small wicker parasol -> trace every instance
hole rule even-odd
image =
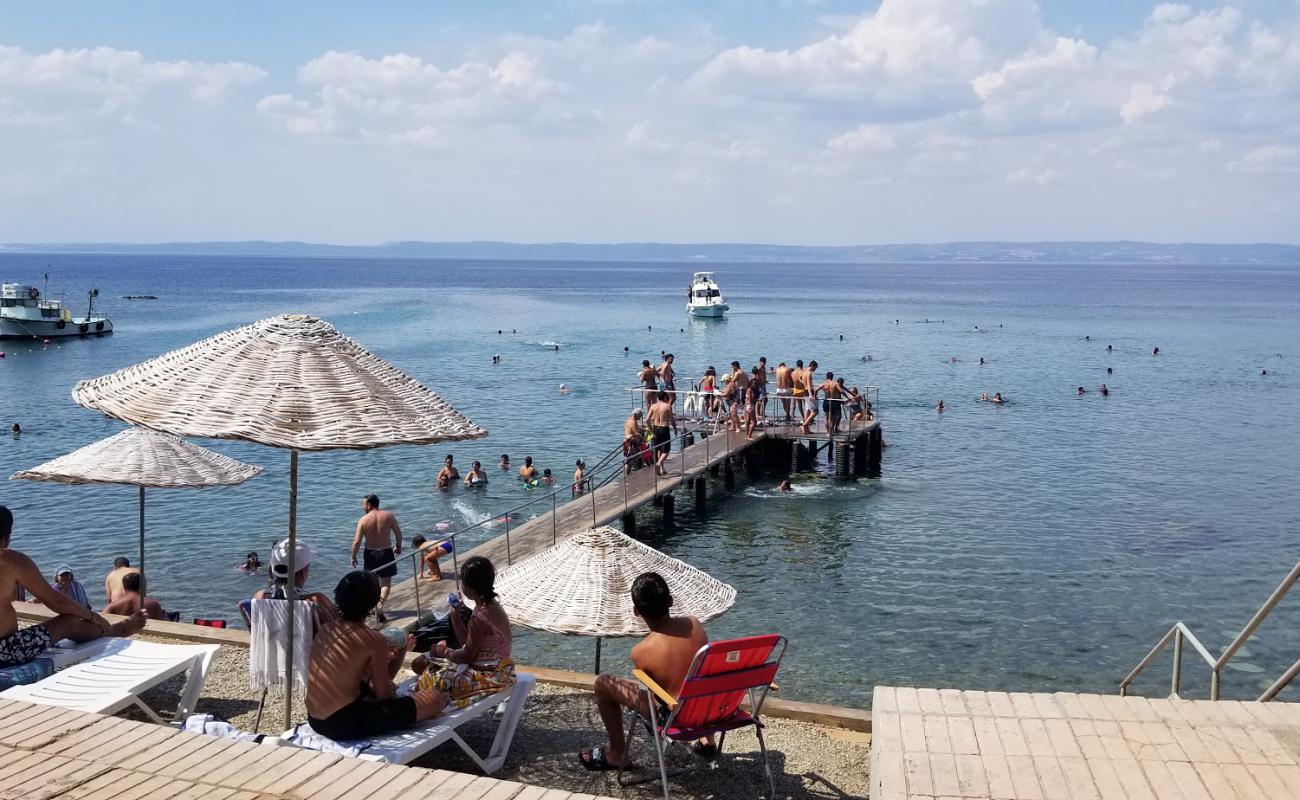
[[[290,450],[290,491],[288,529],[289,575],[295,572],[298,453],[339,449],[364,449],[403,444],[423,444],[483,437],[488,434],[423,385],[373,354],[323,320],[303,315],[281,315],[226,332],[103,377],[77,383],[72,394],[76,403],[131,423],[182,436],[243,440]],[[292,675],[286,675],[285,728],[290,726]],[[288,650],[292,653],[293,603],[289,603]]]
[[[244,463],[170,435],[133,427],[32,468],[13,474],[10,479],[76,484],[133,485],[139,487],[139,569],[144,570],[145,546],[144,494],[146,487],[163,488],[200,488],[237,485],[261,473],[262,467]]]
[[[636,577],[646,572],[657,572],[667,581],[674,599],[673,612],[693,615],[705,622],[726,612],[735,602],[736,590],[698,569],[647,546],[610,527],[604,526],[580,533],[555,546],[506,568],[497,578],[496,589],[512,621],[531,628],[558,633],[605,637],[643,636],[649,629],[633,612],[630,590]],[[599,673],[599,637],[596,668]]]

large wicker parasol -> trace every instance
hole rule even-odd
[[[244,463],[169,435],[133,426],[107,438],[32,468],[12,475],[10,479],[76,484],[135,485],[139,490],[139,568],[143,575],[145,554],[145,488],[200,488],[237,485],[261,473],[262,467]],[[145,584],[141,585],[141,594],[145,594]]]
[[[640,636],[649,632],[643,621],[634,614],[630,591],[636,577],[647,572],[658,572],[667,582],[674,599],[673,612],[693,615],[705,622],[726,612],[735,602],[736,590],[698,569],[643,544],[610,527],[604,526],[587,530],[505,569],[497,578],[496,589],[513,622],[544,631],[597,637],[596,669],[599,673],[600,638]]]
[[[422,384],[369,352],[326,322],[310,316],[283,315],[226,332],[103,377],[77,383],[72,394],[77,403],[116,418],[177,435],[242,440],[290,450],[290,488],[288,530],[289,574],[296,572],[293,556],[296,540],[298,452],[338,449],[365,449],[398,444],[425,444],[482,437],[487,434]],[[286,680],[285,724],[290,727],[292,674]],[[288,604],[288,652],[292,652],[294,602]],[[287,583],[290,599],[294,589],[292,579]]]

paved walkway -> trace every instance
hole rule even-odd
[[[1173,700],[1068,693],[1038,694],[876,687],[872,710],[871,800],[917,800],[935,798],[986,798],[1032,800],[1293,800],[1300,797],[1300,704]]]
[[[316,800],[359,797],[375,800],[598,800],[594,796],[532,786],[462,773],[387,765],[288,747],[276,747],[184,733],[169,727],[14,701],[0,701],[0,800]]]

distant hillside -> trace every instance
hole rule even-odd
[[[369,246],[352,246],[297,242],[246,241],[138,244],[104,243],[51,244],[47,243],[17,243],[0,246],[0,253],[81,253],[312,257],[353,257],[589,261],[661,261],[715,263],[814,262],[899,263],[924,262],[1069,263],[1300,264],[1300,245],[1270,244],[1225,244],[1118,242],[957,242],[938,244],[896,244],[840,246],[810,246],[731,243],[678,244],[648,243],[588,244],[576,243],[441,242],[398,242]]]

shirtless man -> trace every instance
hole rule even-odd
[[[397,572],[395,557],[402,552],[402,534],[397,519],[391,512],[380,510],[380,499],[372,493],[363,499],[364,514],[358,522],[351,548],[351,566],[357,567],[357,552],[364,538],[365,545],[363,560],[364,569],[368,572],[373,571],[379,580],[381,588],[376,612],[377,622],[386,623],[388,618],[384,612],[384,604],[388,597],[392,578]],[[389,565],[378,570],[384,563]]]
[[[818,413],[818,406],[813,383],[816,369],[818,365],[815,360],[810,362],[808,368],[803,370],[799,373],[796,393],[800,394],[806,398],[806,409],[801,426],[803,432],[807,434]]]
[[[635,614],[645,621],[651,632],[632,649],[631,659],[635,668],[642,672],[673,697],[679,692],[696,652],[709,641],[700,622],[693,616],[670,616],[673,601],[667,584],[659,574],[651,572],[636,577],[631,590]],[[607,746],[590,748],[579,753],[579,762],[589,770],[616,769],[624,763],[626,742],[623,725],[623,708],[635,708],[648,720],[650,712],[642,685],[636,682],[602,673],[596,680],[595,693],[598,709],[609,738]],[[711,740],[704,740],[703,747],[713,746]]]
[[[128,559],[124,557],[119,557],[114,560],[114,569],[107,574],[105,580],[105,595],[109,602],[117,599],[123,594],[122,579],[126,574],[139,573],[139,569],[131,567]]]
[[[11,602],[0,602],[0,666],[13,666],[26,663],[37,657],[53,643],[65,638],[78,642],[86,642],[105,636],[130,636],[142,629],[146,622],[144,614],[136,614],[111,625],[98,614],[76,602],[47,583],[32,560],[21,552],[9,548],[14,517],[6,507],[0,505],[0,597],[13,598],[21,588],[59,615],[43,623],[19,629],[17,615]]]
[[[531,456],[525,456],[524,465],[518,471],[518,475],[521,480],[526,483],[530,483],[538,479],[538,472],[533,463]]]
[[[670,397],[667,392],[660,392],[657,400],[651,407],[647,415],[648,421],[653,433],[653,450],[657,454],[655,464],[656,473],[662,476],[668,474],[664,464],[668,458],[671,449],[670,438],[670,426],[673,433],[677,432],[677,424],[671,403]]]
[[[844,390],[840,383],[835,379],[833,372],[827,371],[826,380],[817,386],[812,398],[815,405],[817,393],[824,393],[823,409],[826,415],[826,429],[828,434],[837,434],[843,411],[843,405],[842,401]]]
[[[664,362],[658,367],[657,372],[661,382],[661,387],[663,391],[669,393],[669,403],[675,403],[675,371],[673,367],[674,355],[669,353],[664,356]]]
[[[651,365],[649,360],[643,360],[641,370],[638,374],[638,381],[644,389],[643,394],[644,406],[647,411],[654,402],[658,393],[657,372]]]
[[[796,361],[796,365],[791,374],[791,394],[794,399],[793,404],[795,419],[801,424],[806,414],[806,407],[804,399],[805,393],[803,386],[804,363],[801,359]]]
[[[784,420],[788,422],[792,421],[791,412],[791,390],[794,384],[792,376],[793,372],[784,362],[780,362],[775,371],[777,394],[781,399],[784,415]]]
[[[768,391],[768,375],[767,360],[765,356],[760,358],[753,380],[755,387],[754,397],[757,417],[762,418],[765,414]]]
[[[407,652],[414,647],[414,637],[408,635],[405,647],[391,647],[382,635],[366,626],[366,618],[380,601],[381,585],[369,572],[354,571],[343,577],[335,591],[335,603],[339,611],[338,618],[319,632],[313,640],[310,654],[305,702],[309,722],[316,733],[337,741],[371,737],[438,716],[446,706],[447,697],[438,691],[418,691],[398,698],[393,681]]]
[[[142,612],[150,619],[165,620],[167,616],[160,604],[151,597],[141,597],[141,591],[144,581],[141,573],[135,572],[124,576],[122,581],[123,593],[115,600],[106,605],[102,613],[129,616]]]

